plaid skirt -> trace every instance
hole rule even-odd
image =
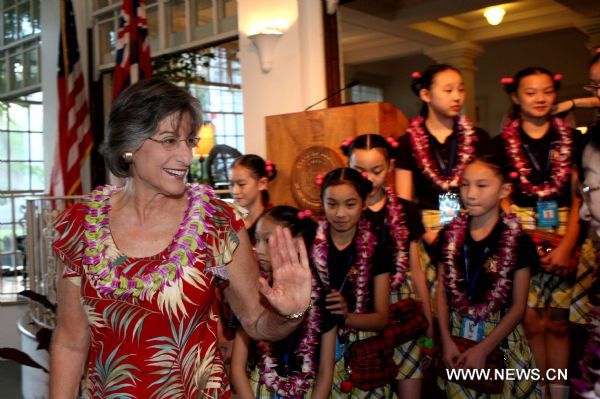
[[[364,391],[354,386],[348,394],[341,391],[341,383],[347,380],[350,380],[350,376],[347,370],[345,359],[345,356],[341,356],[341,358],[337,360],[334,366],[333,383],[332,389],[330,395],[330,399],[336,399],[340,398],[349,399],[384,399],[391,398],[393,393],[391,386],[388,384],[370,391]],[[358,331],[348,334],[348,342],[342,344],[344,353],[351,343],[376,335],[378,332],[364,331]],[[340,346],[339,337],[338,336],[336,344]]]
[[[445,390],[447,399],[530,399],[541,398],[541,389],[538,381],[522,379],[506,380],[504,383],[504,390],[502,394],[486,394],[466,388],[458,384],[438,378],[438,384],[442,390]],[[524,333],[522,325],[520,323],[507,337],[505,341],[506,348],[505,349],[505,369],[524,369],[524,370],[536,368],[534,357]],[[460,335],[462,316],[453,310],[450,314],[451,335]],[[498,312],[484,322],[484,336],[488,336],[500,321],[500,314]]]
[[[575,280],[572,291],[572,298],[570,308],[570,321],[581,324],[586,324],[590,322],[590,308],[588,292],[594,282],[597,270],[600,266],[597,263],[597,254],[600,249],[600,239],[595,232],[590,229],[588,236],[581,248]]]
[[[531,279],[528,298],[528,306],[534,308],[543,308],[550,307],[562,309],[567,309],[571,306],[573,288],[575,276],[561,277],[548,273],[540,269]],[[524,230],[538,230],[548,232],[552,232],[563,236],[566,232],[569,213],[569,208],[564,207],[558,208],[558,214],[559,224],[557,227],[537,228],[537,213],[536,208],[531,208],[519,207],[513,204],[511,207],[511,211],[518,216]]]
[[[399,367],[398,373],[395,380],[417,379],[423,378],[420,346],[418,344],[418,338],[407,342],[395,348],[393,356],[393,360]],[[412,280],[409,273],[407,273],[407,278],[401,286],[395,291],[390,294],[390,305],[401,300],[410,298],[415,299],[415,295]]]

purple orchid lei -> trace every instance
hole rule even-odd
[[[474,145],[478,139],[470,121],[464,116],[458,117],[458,126],[459,132],[458,136],[457,161],[453,167],[450,176],[446,177],[441,174],[438,163],[433,159],[429,145],[429,137],[424,128],[425,121],[423,117],[419,116],[412,119],[407,130],[414,151],[414,155],[418,163],[419,167],[423,169],[423,174],[443,191],[448,191],[459,186],[460,180],[467,165],[474,156],[475,152]]]
[[[570,179],[572,171],[572,162],[573,142],[568,128],[565,122],[559,118],[552,118],[552,123],[559,134],[558,153],[560,155],[551,158],[551,175],[549,180],[537,185],[532,184],[529,178],[532,172],[531,163],[526,157],[523,151],[523,146],[519,130],[521,120],[517,119],[509,121],[505,124],[502,135],[507,145],[507,154],[513,168],[513,172],[519,176],[519,186],[522,191],[535,195],[542,199],[560,194],[566,182]]]
[[[195,260],[194,252],[198,249],[205,249],[203,235],[211,230],[210,220],[216,211],[212,203],[215,197],[211,187],[190,183],[187,187],[187,194],[189,202],[181,227],[170,245],[168,254],[163,262],[140,276],[125,276],[120,268],[112,263],[107,254],[109,233],[109,220],[108,215],[111,209],[109,201],[111,194],[122,190],[110,185],[99,187],[90,194],[85,206],[84,235],[83,239],[84,247],[83,263],[85,272],[91,282],[101,294],[114,296],[121,299],[135,298],[149,299],[157,292],[162,292],[165,286],[170,286],[182,278],[184,271],[184,267],[192,265]]]
[[[464,277],[462,269],[457,265],[458,253],[465,243],[468,226],[468,217],[467,213],[460,213],[450,224],[444,236],[445,244],[442,249],[442,262],[445,267],[445,286],[451,295],[449,299],[450,306],[464,316],[470,316],[477,322],[485,320],[492,314],[500,310],[507,302],[509,293],[513,283],[509,278],[509,273],[516,267],[516,255],[515,251],[518,237],[521,233],[520,225],[516,216],[512,214],[503,214],[502,221],[505,227],[500,240],[498,257],[492,257],[489,261],[489,267],[486,268],[492,276],[494,282],[492,287],[485,293],[483,302],[475,305],[471,305],[463,288]]]
[[[356,305],[353,313],[366,313],[370,293],[368,285],[370,280],[370,271],[375,250],[376,238],[370,227],[370,223],[365,219],[361,219],[358,224],[356,246],[356,253],[357,259],[349,272],[350,281],[353,281],[354,294],[356,301]],[[329,272],[327,266],[327,262],[329,249],[328,245],[329,223],[325,220],[319,221],[316,236],[311,251],[311,255],[316,269],[319,274],[321,280],[326,287],[330,287]],[[344,335],[349,333],[351,329],[347,327],[339,328],[338,335]]]
[[[409,254],[410,245],[409,238],[409,230],[406,224],[406,215],[403,208],[399,202],[396,194],[391,188],[386,188],[387,202],[387,212],[386,221],[390,230],[390,234],[394,241],[396,246],[396,253],[394,258],[395,270],[391,280],[391,288],[395,289],[401,286],[406,279],[406,275],[410,265]]]
[[[311,308],[305,323],[305,331],[294,353],[297,358],[301,360],[301,369],[295,371],[288,377],[279,376],[276,369],[277,365],[277,360],[273,355],[273,343],[261,340],[258,344],[258,348],[261,353],[261,357],[258,367],[260,378],[260,383],[264,383],[268,388],[277,394],[285,398],[302,399],[304,395],[311,387],[316,375],[316,350],[318,347],[320,339],[320,323],[321,319],[318,305]],[[312,281],[311,303],[315,305],[320,297],[321,293],[317,278],[313,274]]]

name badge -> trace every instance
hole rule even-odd
[[[484,333],[483,328],[483,323],[475,323],[473,319],[469,317],[463,317],[461,324],[461,334],[460,332],[461,337],[474,341],[478,342],[482,341],[484,337],[483,334]]]
[[[452,193],[439,194],[439,211],[440,215],[439,220],[442,225],[446,224],[453,220],[460,212],[460,203],[458,194]]]
[[[537,201],[537,212],[538,216],[537,227],[557,227],[559,223],[558,218],[558,205],[556,201]]]

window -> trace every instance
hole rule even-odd
[[[8,294],[13,294],[23,289],[24,248],[25,224],[25,198],[33,194],[40,194],[44,189],[44,178],[43,163],[42,94],[39,92],[10,101],[0,102],[0,268],[0,300]]]
[[[40,90],[41,83],[40,46],[41,31],[40,26],[40,5],[39,0],[5,0],[0,3],[0,10],[2,14],[0,52],[0,98],[5,99],[14,97]]]
[[[379,87],[375,86],[363,85],[358,85],[351,88],[351,101],[355,103],[362,102],[379,102],[383,101],[383,90]]]
[[[239,42],[235,41],[205,50],[214,56],[207,65],[199,68],[199,74],[205,78],[205,82],[190,85],[190,93],[201,101],[205,121],[211,121],[215,128],[215,143],[229,145],[244,153],[243,99],[242,97],[240,64],[236,57]]]

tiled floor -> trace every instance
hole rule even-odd
[[[0,382],[1,392],[0,396],[5,399],[23,399],[21,392],[21,368],[18,364],[8,361],[0,361]]]

